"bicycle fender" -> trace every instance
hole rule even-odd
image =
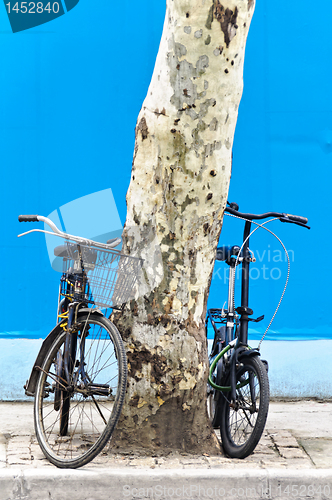
[[[96,314],[100,316],[104,316],[100,309],[95,309],[87,308],[83,308],[79,310],[79,312],[78,316],[82,314]]]
[[[45,339],[43,342],[34,364],[29,378],[24,386],[26,396],[34,397],[35,393],[35,389],[40,371],[36,368],[41,366],[46,355],[48,351],[51,347],[56,338],[63,332],[63,328],[61,326],[62,323],[68,320],[63,320],[62,322],[58,323]],[[81,308],[78,314],[78,319],[80,315],[95,314],[103,316],[102,312],[97,309]]]
[[[41,366],[46,355],[51,346],[57,337],[61,334],[63,330],[61,326],[64,320],[60,323],[58,323],[45,339],[43,342],[33,367],[29,378],[24,387],[26,396],[34,396],[36,387],[37,381],[40,371],[36,369],[37,366]]]
[[[259,356],[261,355],[259,351],[256,349],[245,349],[247,350],[242,350],[238,355],[238,360],[240,361],[245,358],[248,357]]]

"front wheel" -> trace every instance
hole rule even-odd
[[[106,317],[91,314],[78,316],[76,324],[77,331],[70,333],[77,335],[77,343],[71,360],[70,381],[66,381],[64,368],[65,360],[65,344],[67,332],[63,332],[52,345],[42,364],[36,388],[34,410],[35,432],[41,449],[50,462],[61,468],[75,468],[85,465],[95,457],[105,446],[113,433],[123,405],[126,387],[127,370],[126,355],[122,339],[116,328]]]
[[[244,357],[239,364],[236,373],[236,401],[230,402],[230,393],[224,393],[221,395],[222,401],[220,412],[220,430],[222,445],[226,454],[232,458],[244,458],[252,453],[259,441],[264,429],[267,417],[269,405],[269,382],[266,367],[258,356]]]

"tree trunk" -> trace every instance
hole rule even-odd
[[[131,181],[127,196],[127,218],[124,233],[125,249],[131,254],[141,253],[145,261],[145,270],[150,289],[146,287],[143,295],[129,305],[118,323],[127,345],[129,376],[125,407],[114,438],[116,446],[123,449],[160,453],[176,450],[192,453],[218,453],[220,448],[207,416],[206,403],[206,389],[208,369],[207,345],[204,323],[208,293],[230,180],[233,139],[243,84],[243,67],[246,39],[254,7],[254,0],[174,0],[167,0],[167,10],[162,38],[151,83],[137,121],[135,149]]]

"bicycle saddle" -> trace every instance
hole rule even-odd
[[[232,256],[238,256],[238,255],[240,251],[240,247],[236,245],[232,246],[226,246],[218,247],[217,249],[216,256],[215,260],[221,261],[225,261],[229,260]]]
[[[78,247],[74,244],[69,247],[66,245],[61,245],[54,248],[54,254],[55,256],[70,260],[78,260]],[[93,249],[87,248],[83,248],[83,261],[87,264],[95,264],[97,256],[97,251]]]
[[[67,245],[60,245],[54,248],[54,255],[59,257],[66,258],[70,258],[70,256],[68,250]]]

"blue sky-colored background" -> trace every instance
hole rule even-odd
[[[94,192],[111,188],[123,223],[126,215],[125,197],[130,178],[136,119],[149,85],[159,44],[165,12],[165,2],[152,0],[116,3],[105,0],[94,1],[80,0],[79,4],[67,14],[47,24],[16,34],[12,34],[4,5],[0,5],[0,152],[2,232],[1,255],[1,276],[5,313],[1,319],[0,336],[45,336],[54,324],[59,274],[51,270],[43,236],[36,234],[17,240],[16,234],[34,226],[16,222],[20,213],[48,214],[66,203]],[[308,216],[312,227],[310,232],[296,226],[277,223],[271,225],[294,255],[289,288],[273,326],[270,338],[332,338],[331,318],[326,314],[330,305],[330,270],[325,248],[331,247],[329,226],[326,222],[331,209],[330,195],[332,147],[331,36],[322,23],[322,11],[326,20],[332,16],[332,4],[327,0],[317,10],[306,0],[290,2],[282,8],[266,0],[258,0],[248,39],[245,64],[243,98],[240,107],[233,152],[233,171],[229,199],[238,202],[243,211],[262,212],[270,210],[283,211]],[[256,315],[272,316],[283,288],[287,264],[266,259],[265,264],[269,270],[280,267],[283,278],[252,280],[250,303]],[[222,244],[233,244],[241,241],[241,222],[226,219],[221,239]],[[271,252],[282,248],[272,238],[263,236],[253,239],[251,247],[262,255],[265,249]],[[210,306],[220,306],[220,295],[226,298],[225,285],[216,275],[211,287]],[[258,262],[258,269],[262,276],[262,263]]]

